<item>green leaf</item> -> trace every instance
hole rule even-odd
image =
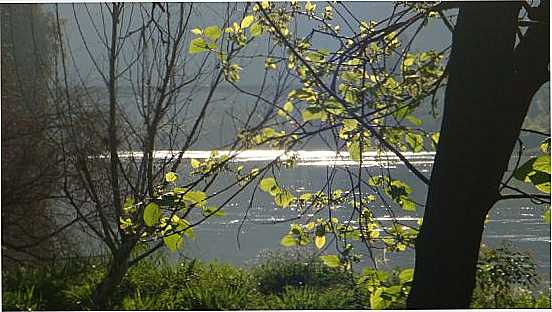
[[[134,205],[135,200],[134,199],[133,197],[129,196],[125,198],[124,207],[128,207]]]
[[[180,187],[177,187],[173,188],[173,190],[174,194],[181,195],[189,191],[187,190],[189,189]]]
[[[207,45],[203,38],[199,37],[192,40],[191,40],[189,48],[189,53],[192,54],[208,51]]]
[[[213,25],[215,26],[210,26],[206,28],[205,27],[204,33],[206,37],[213,41],[214,41],[218,40],[221,36],[222,32],[219,26]]]
[[[264,178],[264,179],[260,181],[259,186],[264,192],[266,192],[270,193],[273,188],[278,186],[274,177],[267,177],[269,178]]]
[[[302,194],[299,198],[300,200],[305,201],[310,201],[312,199],[313,195],[312,193],[306,193]]]
[[[400,283],[403,284],[407,282],[413,281],[414,269],[409,268],[402,271],[401,271],[399,275]]]
[[[292,102],[288,101],[284,104],[283,109],[284,111],[288,113],[290,113],[294,110],[294,106]]]
[[[419,152],[423,150],[423,139],[422,135],[417,133],[407,132],[406,135],[406,141],[411,148],[414,152]]]
[[[176,252],[181,246],[183,241],[183,239],[180,235],[176,234],[172,234],[172,235],[164,237],[163,240],[165,244],[172,252]]]
[[[289,234],[287,234],[283,236],[280,242],[281,245],[285,247],[291,247],[296,246],[296,241],[293,235]]]
[[[347,149],[352,160],[356,161],[360,161],[361,159],[361,153],[359,141],[357,138],[356,140],[348,142],[347,143]]]
[[[201,166],[201,162],[195,159],[191,159],[191,164],[192,168],[197,168]]]
[[[288,191],[286,190],[284,190],[274,196],[274,201],[277,206],[284,208],[288,207],[290,204],[294,199],[293,195]]]
[[[531,176],[531,183],[540,191],[544,193],[550,194],[551,192],[551,175],[540,172],[537,172],[537,173]]]
[[[551,211],[549,208],[544,214],[543,219],[544,217],[544,222],[550,224],[551,222]]]
[[[205,205],[206,195],[204,192],[198,191],[190,191],[184,195],[184,199],[189,201],[193,204],[195,204],[199,206],[203,206]]]
[[[316,5],[311,3],[312,2],[308,1],[307,2],[305,5],[305,9],[308,14],[313,14],[316,7]]]
[[[175,182],[177,179],[178,178],[176,173],[172,172],[169,172],[165,174],[165,180],[168,182]]]
[[[260,23],[256,23],[252,25],[250,29],[250,33],[252,37],[257,37],[261,35],[263,31],[262,25]]]
[[[202,33],[203,33],[201,29],[195,28],[196,29],[192,29],[191,32],[195,35],[202,35]]]
[[[321,111],[317,111],[316,113],[313,109],[306,108],[302,113],[302,116],[304,121],[319,120],[325,119],[325,113]]]
[[[540,150],[544,153],[550,153],[551,149],[551,138],[547,138],[542,142],[540,146]]]
[[[413,55],[409,54],[406,54],[408,55],[404,58],[403,63],[405,67],[409,67],[413,65],[414,65],[415,57]]]
[[[515,178],[521,181],[533,184],[537,189],[545,193],[550,193],[551,189],[551,185],[550,181],[551,177],[550,172],[550,155],[542,155],[542,156],[531,158],[514,172],[514,178]]]
[[[150,227],[154,225],[158,222],[161,215],[161,211],[158,205],[154,203],[149,203],[145,208],[143,218],[146,225]]]
[[[324,256],[320,256],[320,258],[323,262],[323,263],[329,267],[336,268],[334,267],[339,267],[340,263],[340,260],[338,256],[336,255],[326,255]]]
[[[278,115],[282,117],[286,117],[294,110],[294,106],[292,102],[291,101],[287,101],[277,113]]]
[[[419,119],[413,115],[407,115],[404,119],[410,122],[414,125],[417,126],[421,126],[423,122]]]
[[[326,242],[326,238],[325,235],[321,235],[323,236],[316,236],[315,239],[315,246],[319,249],[320,249],[324,246]]]
[[[540,156],[536,159],[535,160],[532,167],[535,171],[539,171],[544,172],[550,174],[551,172],[551,167],[550,169],[551,161],[551,156],[549,155],[543,155],[541,156]]]
[[[241,22],[240,27],[243,29],[245,29],[249,27],[253,23],[255,19],[254,16],[250,15],[247,15]]]
[[[410,211],[414,212],[416,211],[416,207],[415,203],[407,198],[403,198],[400,204],[402,209],[406,211]]]
[[[203,209],[203,215],[205,216],[209,215],[221,217],[224,216],[224,211],[221,209],[217,211],[218,207],[207,207]],[[214,213],[214,214],[211,213],[215,212]]]
[[[537,158],[531,158],[526,162],[515,170],[514,174],[514,178],[524,182],[531,182],[529,178],[529,176],[533,171],[533,164],[536,159]]]
[[[439,141],[440,136],[440,132],[436,132],[432,134],[431,137],[434,148],[436,149]]]
[[[265,0],[263,0],[261,3],[261,7],[266,10],[267,9],[270,7],[269,1]]]
[[[358,121],[355,119],[343,119],[343,127],[345,131],[351,131],[355,130],[358,126]]]
[[[377,290],[370,294],[370,308],[376,310],[381,310],[386,308],[388,304],[386,302],[381,296],[382,292],[383,292],[383,288],[380,287],[380,288],[375,289]]]

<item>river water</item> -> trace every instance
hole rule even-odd
[[[294,207],[283,209],[275,206],[268,194],[258,191],[252,200],[250,191],[245,191],[234,198],[224,209],[225,214],[221,217],[212,217],[194,229],[195,233],[194,239],[186,239],[185,246],[179,255],[171,255],[175,258],[183,256],[245,265],[254,261],[257,256],[267,250],[281,249],[279,243],[281,236],[287,233],[290,222],[281,222],[298,216],[299,212]],[[529,253],[537,265],[540,274],[546,284],[550,287],[550,261],[551,229],[549,224],[545,224],[542,217],[545,207],[536,205],[527,200],[510,200],[499,202],[491,211],[484,233],[483,244],[495,248],[507,243],[515,248]],[[347,153],[336,154],[332,151],[296,151],[297,165],[290,169],[282,169],[277,173],[278,181],[296,194],[318,191],[322,189],[330,172],[337,169],[333,180],[333,188],[348,189],[349,179],[344,169],[358,170],[358,164],[350,160]],[[363,163],[364,171],[373,175],[381,174],[383,169],[395,179],[401,179],[413,188],[412,198],[415,202],[424,203],[427,189],[421,182],[417,180],[399,160],[391,154],[384,154],[379,156],[374,153],[365,153]],[[248,169],[253,166],[260,167],[277,157],[283,155],[282,151],[267,150],[244,151],[235,157],[234,161],[239,162]],[[410,267],[414,266],[414,252],[388,253],[379,250],[375,251],[378,264],[383,268]],[[425,175],[429,177],[434,156],[433,152],[404,153],[408,160]],[[398,209],[393,212],[404,223],[415,223],[418,217],[423,216],[423,207],[413,214]],[[378,219],[387,220],[391,217],[381,202],[375,201],[372,209]],[[183,158],[196,159],[207,158],[211,153],[207,151],[190,151],[185,154]],[[345,208],[333,212],[343,221],[347,220],[351,212]],[[366,255],[360,265],[370,265],[366,248],[357,249]],[[156,158],[165,158],[172,153],[164,151],[157,151]],[[187,165],[182,169],[184,176],[189,168],[189,161],[183,161]],[[313,216],[307,214],[295,223]],[[287,154],[283,158],[291,156]]]

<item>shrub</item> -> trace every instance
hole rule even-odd
[[[237,310],[253,308],[259,300],[259,295],[254,286],[254,281],[250,273],[244,270],[227,264],[211,263],[204,264],[194,261],[189,262],[183,262],[175,266],[166,264],[156,267],[149,263],[140,264],[130,271],[123,284],[127,295],[121,302],[122,309],[200,310]]]
[[[286,286],[298,287],[307,286],[317,289],[342,285],[350,286],[354,285],[354,280],[351,274],[345,273],[335,268],[331,268],[323,264],[321,260],[313,254],[307,252],[303,249],[290,249],[283,252],[279,251],[275,252],[271,251],[261,255],[258,264],[252,268],[252,273],[257,283],[257,289],[264,294],[275,294],[282,293]]]
[[[277,294],[269,295],[266,300],[266,307],[263,309],[275,309],[298,310],[303,309],[332,310],[337,309],[341,310],[346,309],[365,309],[368,307],[363,303],[368,302],[363,298],[359,298],[357,293],[354,289],[348,288],[329,288],[322,290],[308,286],[302,287],[296,287],[286,286],[281,294]]]
[[[483,247],[481,249],[477,266],[476,284],[472,301],[472,307],[477,308],[532,308],[538,306],[545,305],[550,309],[550,298],[541,294],[535,296],[531,290],[536,288],[539,282],[536,266],[529,255],[515,250],[509,245],[505,245],[499,248],[494,249]]]
[[[49,266],[39,268],[35,268],[22,266],[15,270],[7,271],[2,272],[2,282],[3,296],[2,307],[6,310],[56,310],[77,309],[82,307],[81,303],[86,302],[99,279],[103,274],[102,270],[94,270],[88,261],[81,261],[72,260],[61,263],[55,263]]]

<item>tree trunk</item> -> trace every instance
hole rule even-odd
[[[107,274],[94,291],[92,300],[95,308],[101,309],[105,309],[109,308],[108,304],[110,298],[121,283],[124,276],[127,272],[129,268],[129,262],[132,250],[135,245],[135,240],[129,240],[122,244],[121,247],[114,256],[109,266],[109,270]]]
[[[456,26],[453,35],[453,47],[449,63],[449,80],[445,96],[445,107],[440,138],[433,167],[422,227],[416,243],[416,262],[413,286],[407,302],[408,309],[435,308],[468,308],[475,283],[476,264],[486,215],[498,198],[499,187],[534,92],[540,87],[542,78],[534,79],[532,71],[542,65],[540,61],[532,67],[520,60],[524,43],[519,44],[514,54],[515,32],[520,2],[474,2],[461,4]],[[542,69],[546,70],[548,50],[547,37],[542,39],[546,62]]]

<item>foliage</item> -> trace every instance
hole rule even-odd
[[[6,310],[64,310],[68,309],[75,310],[80,310],[82,307],[90,305],[90,297],[95,286],[103,276],[104,272],[102,264],[93,265],[86,261],[71,260],[66,262],[40,268],[21,267],[17,270],[3,271],[2,277],[3,293],[3,298],[2,307]]]
[[[126,294],[121,304],[121,309],[150,309],[173,310],[238,310],[251,308],[258,300],[258,294],[255,288],[251,275],[242,269],[228,265],[215,263],[204,264],[194,261],[180,263],[176,267],[166,264],[158,265],[145,262],[129,272],[129,276],[123,281],[123,287],[127,288]]]
[[[205,263],[194,260],[172,264],[162,257],[150,258],[137,264],[130,269],[109,301],[108,309],[137,310],[207,310],[332,309],[403,308],[412,277],[412,269],[385,271],[366,268],[361,274],[345,273],[335,268],[330,268],[323,264],[319,258],[301,249],[287,249],[283,252],[263,254],[247,269],[219,263]],[[102,278],[107,267],[105,262],[96,260],[96,264],[80,261],[73,261],[49,267],[31,269],[22,267],[17,272],[3,272],[3,310],[83,310],[96,309],[91,300],[92,291]],[[502,248],[495,250],[483,250],[477,278],[478,286],[474,294],[472,307],[485,308],[550,308],[550,298],[549,293],[539,293],[532,290],[535,286],[534,267],[529,258],[521,253]]]
[[[276,310],[280,309],[291,310],[329,310],[352,309],[367,309],[366,300],[358,297],[358,292],[350,288],[329,288],[320,290],[310,287],[312,286],[298,287],[286,286],[281,294],[275,295],[271,295],[266,298],[266,309]]]
[[[484,307],[491,306],[497,308],[501,308],[512,307],[518,299],[526,297],[527,289],[533,289],[539,282],[535,264],[527,254],[515,250],[510,246],[506,245],[496,249],[492,249],[482,246],[477,267],[477,273],[476,294],[473,304]]]
[[[550,146],[550,136],[539,145],[540,155],[531,158],[514,170],[513,177],[521,181],[532,185],[539,191],[543,193],[550,194],[551,190],[551,179]],[[544,212],[543,218],[546,223],[551,223],[550,218],[550,207]]]
[[[390,30],[374,21],[357,20],[351,25],[347,20],[348,32],[342,32],[340,22],[344,22],[343,15],[338,19],[333,5],[321,6],[308,2],[303,5],[297,2],[287,3],[262,2],[253,6],[253,13],[231,22],[222,35],[217,34],[216,40],[227,40],[237,46],[245,48],[261,37],[268,37],[274,44],[286,48],[270,50],[267,55],[254,57],[264,59],[267,76],[272,72],[286,70],[295,78],[287,97],[270,104],[274,107],[274,123],[264,123],[250,130],[244,129],[240,135],[240,143],[246,148],[256,148],[265,145],[288,149],[309,135],[306,129],[312,129],[313,133],[330,132],[335,141],[336,151],[346,150],[350,158],[361,166],[366,152],[370,151],[419,152],[431,149],[438,139],[438,133],[430,133],[421,129],[422,122],[417,116],[417,111],[440,86],[444,72],[442,51],[412,51],[409,42],[404,49],[396,29]],[[330,266],[348,269],[360,259],[349,242],[355,240],[392,251],[403,251],[412,246],[417,233],[416,226],[396,225],[388,229],[372,215],[371,204],[381,190],[390,201],[387,206],[397,205],[408,213],[415,213],[417,204],[412,200],[412,187],[388,175],[372,177],[368,186],[350,173],[351,190],[333,190],[330,185],[318,192],[298,194],[279,181],[277,176],[263,176],[257,183],[261,190],[269,194],[277,207],[286,208],[297,207],[300,213],[312,209],[315,214],[325,209],[351,209],[359,227],[355,228],[341,222],[336,218],[312,218],[301,224],[291,224],[290,231],[281,237],[281,244],[287,247],[313,245],[318,249],[324,248],[332,237],[340,247],[340,255],[324,255],[321,259]],[[215,56],[225,70],[226,79],[234,87],[244,64],[229,63],[224,47],[209,44],[213,40],[206,38],[205,30],[197,29],[190,45],[190,53],[204,53]],[[303,20],[313,29],[321,30],[320,35],[335,42],[336,49],[319,48],[313,34],[304,36],[298,26]],[[435,18],[436,14],[429,8],[404,5],[405,12],[420,14],[421,18]],[[385,63],[396,62],[392,71]],[[200,48],[196,48],[198,41],[207,43]],[[277,159],[273,165],[282,163]],[[398,60],[392,60],[398,54]]]
[[[413,276],[413,269],[395,270],[390,272],[380,271],[369,268],[365,268],[358,280],[359,285],[366,290],[369,295],[370,307],[373,309],[404,308],[407,296],[410,289]]]
[[[332,286],[336,287],[341,286],[351,286],[352,282],[352,276],[349,276],[337,269],[331,268],[323,264],[321,260],[313,254],[306,252],[304,248],[296,248],[279,252],[271,251],[261,256],[261,263],[252,268],[251,272],[255,279],[258,290],[264,294],[277,293],[282,293],[287,286],[294,287],[301,287],[324,288]]]

